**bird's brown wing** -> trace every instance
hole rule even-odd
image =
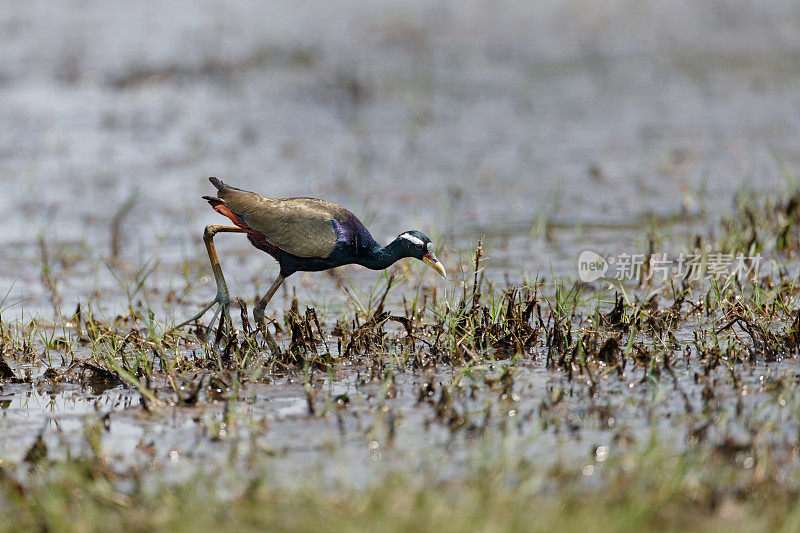
[[[338,234],[335,226],[335,222],[343,208],[333,203],[311,198],[270,199],[255,193],[229,188],[218,191],[218,197],[252,229],[264,235],[268,242],[286,252],[299,257],[328,257],[336,246]]]

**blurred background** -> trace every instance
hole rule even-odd
[[[696,0],[412,1],[236,1],[4,1],[0,10],[0,226],[0,297],[8,291],[0,310],[4,319],[31,313],[72,312],[80,299],[115,313],[127,306],[126,292],[148,300],[168,319],[179,319],[215,293],[201,237],[204,225],[223,221],[199,196],[213,193],[208,176],[273,197],[315,196],[341,203],[362,218],[378,241],[386,242],[404,230],[418,229],[432,236],[449,271],[484,237],[490,275],[515,282],[538,273],[575,278],[578,253],[587,248],[604,253],[641,252],[645,230],[687,235],[712,229],[739,189],[779,190],[800,167],[800,3],[793,1]],[[277,272],[277,264],[238,236],[221,236],[218,246],[232,292],[251,298],[268,287]],[[311,304],[336,306],[343,294],[328,274],[297,274],[289,284]],[[413,287],[447,286],[419,265],[412,265]],[[367,289],[379,276],[374,272],[347,267],[340,273]]]

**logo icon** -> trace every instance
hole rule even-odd
[[[578,271],[579,279],[586,283],[600,279],[604,276],[608,269],[608,263],[604,257],[592,251],[586,250],[581,253],[578,260]]]

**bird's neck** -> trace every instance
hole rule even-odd
[[[362,259],[361,264],[369,269],[380,270],[387,268],[400,259],[408,256],[403,247],[399,239],[396,239],[385,246],[381,246],[376,243],[367,255]]]

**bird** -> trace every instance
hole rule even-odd
[[[302,197],[290,198],[270,198],[229,185],[214,176],[208,179],[217,190],[217,196],[202,196],[216,212],[228,218],[234,225],[207,225],[203,237],[217,286],[217,293],[214,299],[193,317],[174,327],[176,329],[200,319],[214,305],[219,305],[211,321],[212,326],[221,312],[225,323],[230,326],[230,296],[213,240],[218,233],[244,233],[254,247],[272,256],[279,263],[279,274],[264,296],[259,299],[252,311],[256,325],[266,338],[267,334],[264,312],[268,303],[282,283],[293,273],[322,271],[349,264],[357,264],[373,270],[384,270],[402,258],[415,258],[424,262],[446,279],[446,271],[436,256],[431,239],[421,232],[414,230],[405,231],[384,247],[378,244],[362,222],[350,211],[335,203],[315,198]]]

